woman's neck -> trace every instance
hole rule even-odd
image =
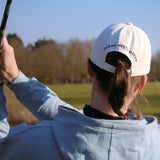
[[[109,104],[107,98],[107,97],[101,90],[97,85],[93,85],[92,88],[91,102],[91,106],[96,109],[106,114],[112,115],[113,116],[117,116],[118,118],[118,115],[114,112],[112,108]]]

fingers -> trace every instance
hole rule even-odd
[[[3,42],[0,52],[0,58],[2,58],[2,59],[6,56],[8,56],[13,53],[14,55],[13,47],[9,45],[7,39],[5,35],[3,41]]]
[[[0,54],[3,52],[4,48],[8,43],[6,37],[7,36],[4,36],[1,48],[0,49]]]
[[[15,58],[14,54],[14,50],[12,46],[9,45],[6,37],[4,37],[4,38],[1,50],[0,57],[0,77],[2,77],[9,82],[11,82],[15,79],[19,72],[18,69]]]
[[[3,43],[2,48],[4,45],[8,45],[8,42],[6,37],[5,35],[3,39]]]
[[[1,50],[2,50],[8,46],[9,45],[7,40],[6,36],[4,36],[2,45]]]

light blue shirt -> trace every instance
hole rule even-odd
[[[4,99],[1,103],[4,106],[0,108],[2,110],[0,116],[0,133],[1,137],[0,148],[0,159],[3,160],[36,160],[52,159],[59,160],[63,159],[70,160],[100,160],[104,159],[109,160],[160,160],[160,127],[155,117],[145,117],[141,120],[108,120],[92,118],[85,116],[83,112],[60,100],[56,94],[44,85],[40,83],[34,78],[28,79],[21,71],[14,82],[7,86],[13,91],[17,97],[39,120],[45,120],[34,126],[30,126],[24,123],[16,127],[11,128],[10,131],[7,121],[7,114],[5,106],[5,99],[1,89],[1,99]]]
[[[2,85],[0,85],[0,139],[7,136],[8,133],[10,128],[8,122],[8,115],[6,107],[6,100],[3,90],[4,86]]]

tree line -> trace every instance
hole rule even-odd
[[[27,76],[31,77],[35,77],[40,81],[46,84],[57,83],[86,83],[90,81],[90,78],[88,77],[87,70],[87,61],[89,57],[94,40],[89,40],[81,41],[78,39],[71,39],[66,42],[62,42],[60,43],[55,41],[51,39],[46,40],[45,38],[37,40],[34,44],[28,44],[25,48],[21,39],[15,34],[8,34],[7,37],[9,44],[13,46],[15,51],[15,55],[19,69],[23,71]]]
[[[152,81],[160,81],[160,50],[158,51],[157,52],[152,58],[151,66],[150,79]]]
[[[45,39],[45,38],[37,40],[34,44],[29,44],[25,47],[22,40],[18,35],[14,33],[15,34],[8,34],[7,37],[9,44],[13,46],[15,51],[15,55],[19,69],[23,71],[27,76],[32,77],[36,77],[40,81],[46,84],[61,83],[86,83],[91,82],[87,72],[87,61],[89,57],[91,50],[93,44],[95,39],[89,40],[80,41],[79,39],[71,39],[65,42],[58,42],[54,40],[50,39]],[[160,51],[153,58],[151,67],[150,80],[160,80],[159,64],[160,60]]]

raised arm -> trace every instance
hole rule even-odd
[[[4,42],[2,48],[0,62],[0,72],[1,74],[8,83],[8,87],[14,92],[16,96],[24,106],[28,108],[39,120],[44,120],[53,119],[55,114],[57,113],[58,108],[60,105],[64,105],[70,107],[72,107],[68,104],[67,104],[58,98],[56,94],[47,87],[46,86],[39,82],[34,78],[29,78],[27,77],[20,71],[18,69],[15,58],[13,49],[8,43],[6,38],[4,38]]]
[[[46,120],[53,119],[58,110],[58,107],[61,105],[68,106],[66,107],[71,107],[70,105],[64,102],[51,90],[46,86],[39,82],[34,78],[30,78],[26,77],[20,70],[19,74],[15,80],[10,84],[8,84],[8,87],[14,92],[16,96],[23,105],[27,108],[40,120]]]

